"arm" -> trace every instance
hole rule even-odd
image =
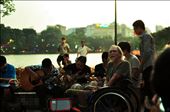
[[[79,57],[80,53],[80,48],[78,48],[77,53],[77,57]]]
[[[79,57],[80,53],[81,52],[77,52],[77,57]]]
[[[154,43],[152,37],[148,34],[147,34],[143,36],[142,39],[142,44],[141,59],[141,68],[145,62],[151,57],[149,56],[152,56],[154,52],[154,44],[153,46]]]
[[[139,68],[132,68],[132,77],[136,79],[139,77],[140,73]]]
[[[116,68],[116,70],[111,74],[113,74],[108,83],[109,86],[111,86],[118,82],[119,82],[119,80],[125,77],[129,77],[130,73],[131,73],[130,70],[130,63],[126,61],[124,61],[120,63]]]
[[[91,53],[92,49],[86,46],[87,51],[86,56],[90,51]]]
[[[61,48],[60,47],[60,44],[57,49],[57,50],[59,53]]]
[[[44,75],[43,71],[39,70],[35,72],[30,68],[28,67],[25,68],[26,71],[30,76],[31,81],[38,80]]]
[[[114,73],[110,80],[108,82],[108,86],[110,86],[114,85],[115,82],[121,78],[121,75],[117,73]]]
[[[67,42],[67,51],[69,54],[70,50],[71,52],[69,44]]]

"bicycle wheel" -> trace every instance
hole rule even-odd
[[[139,106],[140,107],[138,95],[137,94],[133,88],[127,86],[126,88],[117,87],[113,88],[110,87],[101,89],[94,93],[95,94],[91,97],[90,104],[91,104],[90,111],[93,112],[139,112],[140,110]]]

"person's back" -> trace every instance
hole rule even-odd
[[[144,100],[146,96],[147,96],[150,102],[151,102],[152,98],[154,94],[154,91],[152,89],[150,80],[151,78],[151,74],[153,67],[155,56],[155,46],[154,39],[151,34],[148,34],[145,29],[145,25],[143,21],[141,20],[136,20],[133,24],[133,26],[136,36],[137,34],[140,40],[140,57],[141,61],[140,70],[142,74],[142,78],[144,83],[144,85],[141,91],[142,93],[143,91],[142,96],[142,102],[144,105]],[[146,112],[149,111],[149,110],[145,108],[145,110]]]

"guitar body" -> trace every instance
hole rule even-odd
[[[39,81],[39,83],[35,85],[32,84],[30,80],[31,79],[32,80],[36,80],[34,74],[30,74],[26,69],[21,69],[17,71],[18,78],[19,82],[19,86],[26,91],[32,91],[34,87],[35,87],[42,84],[42,81]],[[40,70],[36,71],[37,74],[39,74],[39,76],[43,76],[45,74]]]

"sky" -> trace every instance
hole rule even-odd
[[[12,28],[20,28],[18,29],[27,28],[32,28],[39,32],[46,29],[48,24],[49,25],[53,25],[51,26],[58,24],[65,26],[68,28],[79,27],[85,27],[92,24],[96,23],[107,24],[114,22],[115,18],[115,13],[114,1],[43,1],[39,0],[41,1],[14,1],[16,11],[11,14],[11,15],[1,18],[1,23],[11,27]],[[147,28],[148,27],[153,33],[155,30],[155,26],[158,25],[163,25],[161,26],[166,27],[170,26],[170,12],[169,14],[170,8],[170,1],[167,0],[163,1],[137,1],[131,0],[133,1],[118,0],[117,3],[117,23],[121,24],[125,24],[132,29],[132,25],[135,20],[139,19],[143,20]]]

